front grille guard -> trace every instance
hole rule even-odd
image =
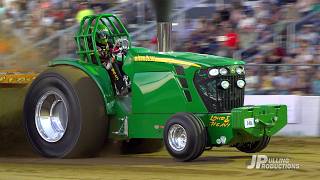
[[[220,75],[213,77],[209,77],[208,70],[201,70],[195,73],[194,82],[198,92],[202,99],[207,109],[211,113],[220,113],[231,112],[232,109],[243,106],[244,100],[244,88],[239,88],[237,85],[237,80],[241,79],[245,79],[244,75],[228,75],[224,76]],[[227,80],[230,84],[229,89],[223,89],[220,85],[222,80]]]

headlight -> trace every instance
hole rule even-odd
[[[221,75],[227,75],[228,71],[226,68],[221,68],[219,71]]]
[[[244,68],[242,67],[238,67],[237,66],[236,71],[238,75],[244,74]]]
[[[219,74],[219,70],[217,69],[213,69],[209,70],[209,75],[212,76],[217,76]]]
[[[227,81],[222,81],[221,83],[221,87],[224,89],[228,89],[230,85],[231,84]]]
[[[237,81],[237,85],[239,88],[243,88],[245,85],[245,81],[243,80],[239,80]]]

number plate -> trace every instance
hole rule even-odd
[[[255,127],[254,120],[254,118],[248,118],[244,119],[244,124],[245,128],[250,128]]]

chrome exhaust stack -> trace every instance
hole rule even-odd
[[[157,36],[158,48],[158,52],[167,52],[172,50],[172,36],[171,38],[172,30],[172,24],[170,14],[171,12],[172,0],[152,0],[154,7],[156,11],[157,23]]]
[[[158,22],[157,25],[157,31],[158,47],[158,51],[161,52],[167,52],[172,50],[172,40],[171,36],[172,30],[172,23],[170,22]]]

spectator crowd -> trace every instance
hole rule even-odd
[[[237,51],[245,49],[241,54],[241,58],[253,57],[255,58],[248,58],[247,75],[247,85],[246,90],[248,94],[309,94],[320,95],[320,66],[315,66],[320,64],[320,13],[314,13],[320,11],[319,2],[315,0],[280,0],[276,1],[261,1],[253,6],[245,6],[240,3],[236,3],[219,7],[213,15],[211,19],[205,18],[200,19],[195,23],[186,19],[186,28],[180,32],[184,36],[179,36],[179,33],[175,34],[179,41],[175,41],[176,46],[175,49],[181,51],[197,52],[207,54],[213,54],[223,56],[232,57]],[[294,34],[287,34],[287,24],[298,21],[307,16],[311,16],[296,26]],[[279,42],[275,43],[273,37],[280,36]],[[301,66],[290,66],[290,64],[301,64]],[[293,40],[289,41],[289,36],[294,36],[290,39]],[[290,42],[288,46],[285,42]],[[257,45],[251,46],[257,42]],[[289,64],[289,66],[282,65]]]
[[[320,11],[320,5],[318,0],[261,0],[253,5],[249,5],[240,1],[229,0],[233,3],[217,6],[211,17],[205,17],[198,19],[185,19],[184,27],[173,33],[175,50],[193,52],[231,57],[240,50],[244,50],[239,54],[242,59],[248,59],[247,74],[247,94],[311,94],[320,95],[320,66],[315,66],[320,64],[320,13],[305,20],[296,26],[294,35],[287,33],[287,25],[300,20],[307,16]],[[117,0],[106,1],[102,0],[90,0],[85,3],[81,3],[77,0],[0,0],[0,19],[2,28],[11,28],[23,35],[23,38],[36,42],[50,36],[59,30],[73,26],[85,15],[99,13],[123,1]],[[73,34],[65,34],[66,42],[51,44],[49,55],[55,56],[61,44],[67,46],[74,52],[74,45],[72,41]],[[137,23],[137,10],[128,7],[122,11],[123,19],[127,22]],[[138,41],[138,45],[154,49],[157,42],[156,37],[150,37],[146,40]],[[154,18],[149,5],[145,10],[145,20],[149,21]],[[286,66],[282,64],[301,64],[301,66]],[[272,37],[279,37],[276,43]]]
[[[76,0],[0,0],[0,20],[2,19],[1,24],[7,27],[20,31],[19,33],[23,33],[24,38],[29,39],[33,41],[37,41],[45,38],[53,34],[58,30],[65,29],[75,24],[80,21],[83,16],[92,14],[97,13],[101,13],[103,9],[106,9],[114,5],[119,1],[115,0],[107,0],[109,1],[99,0],[82,1]]]

